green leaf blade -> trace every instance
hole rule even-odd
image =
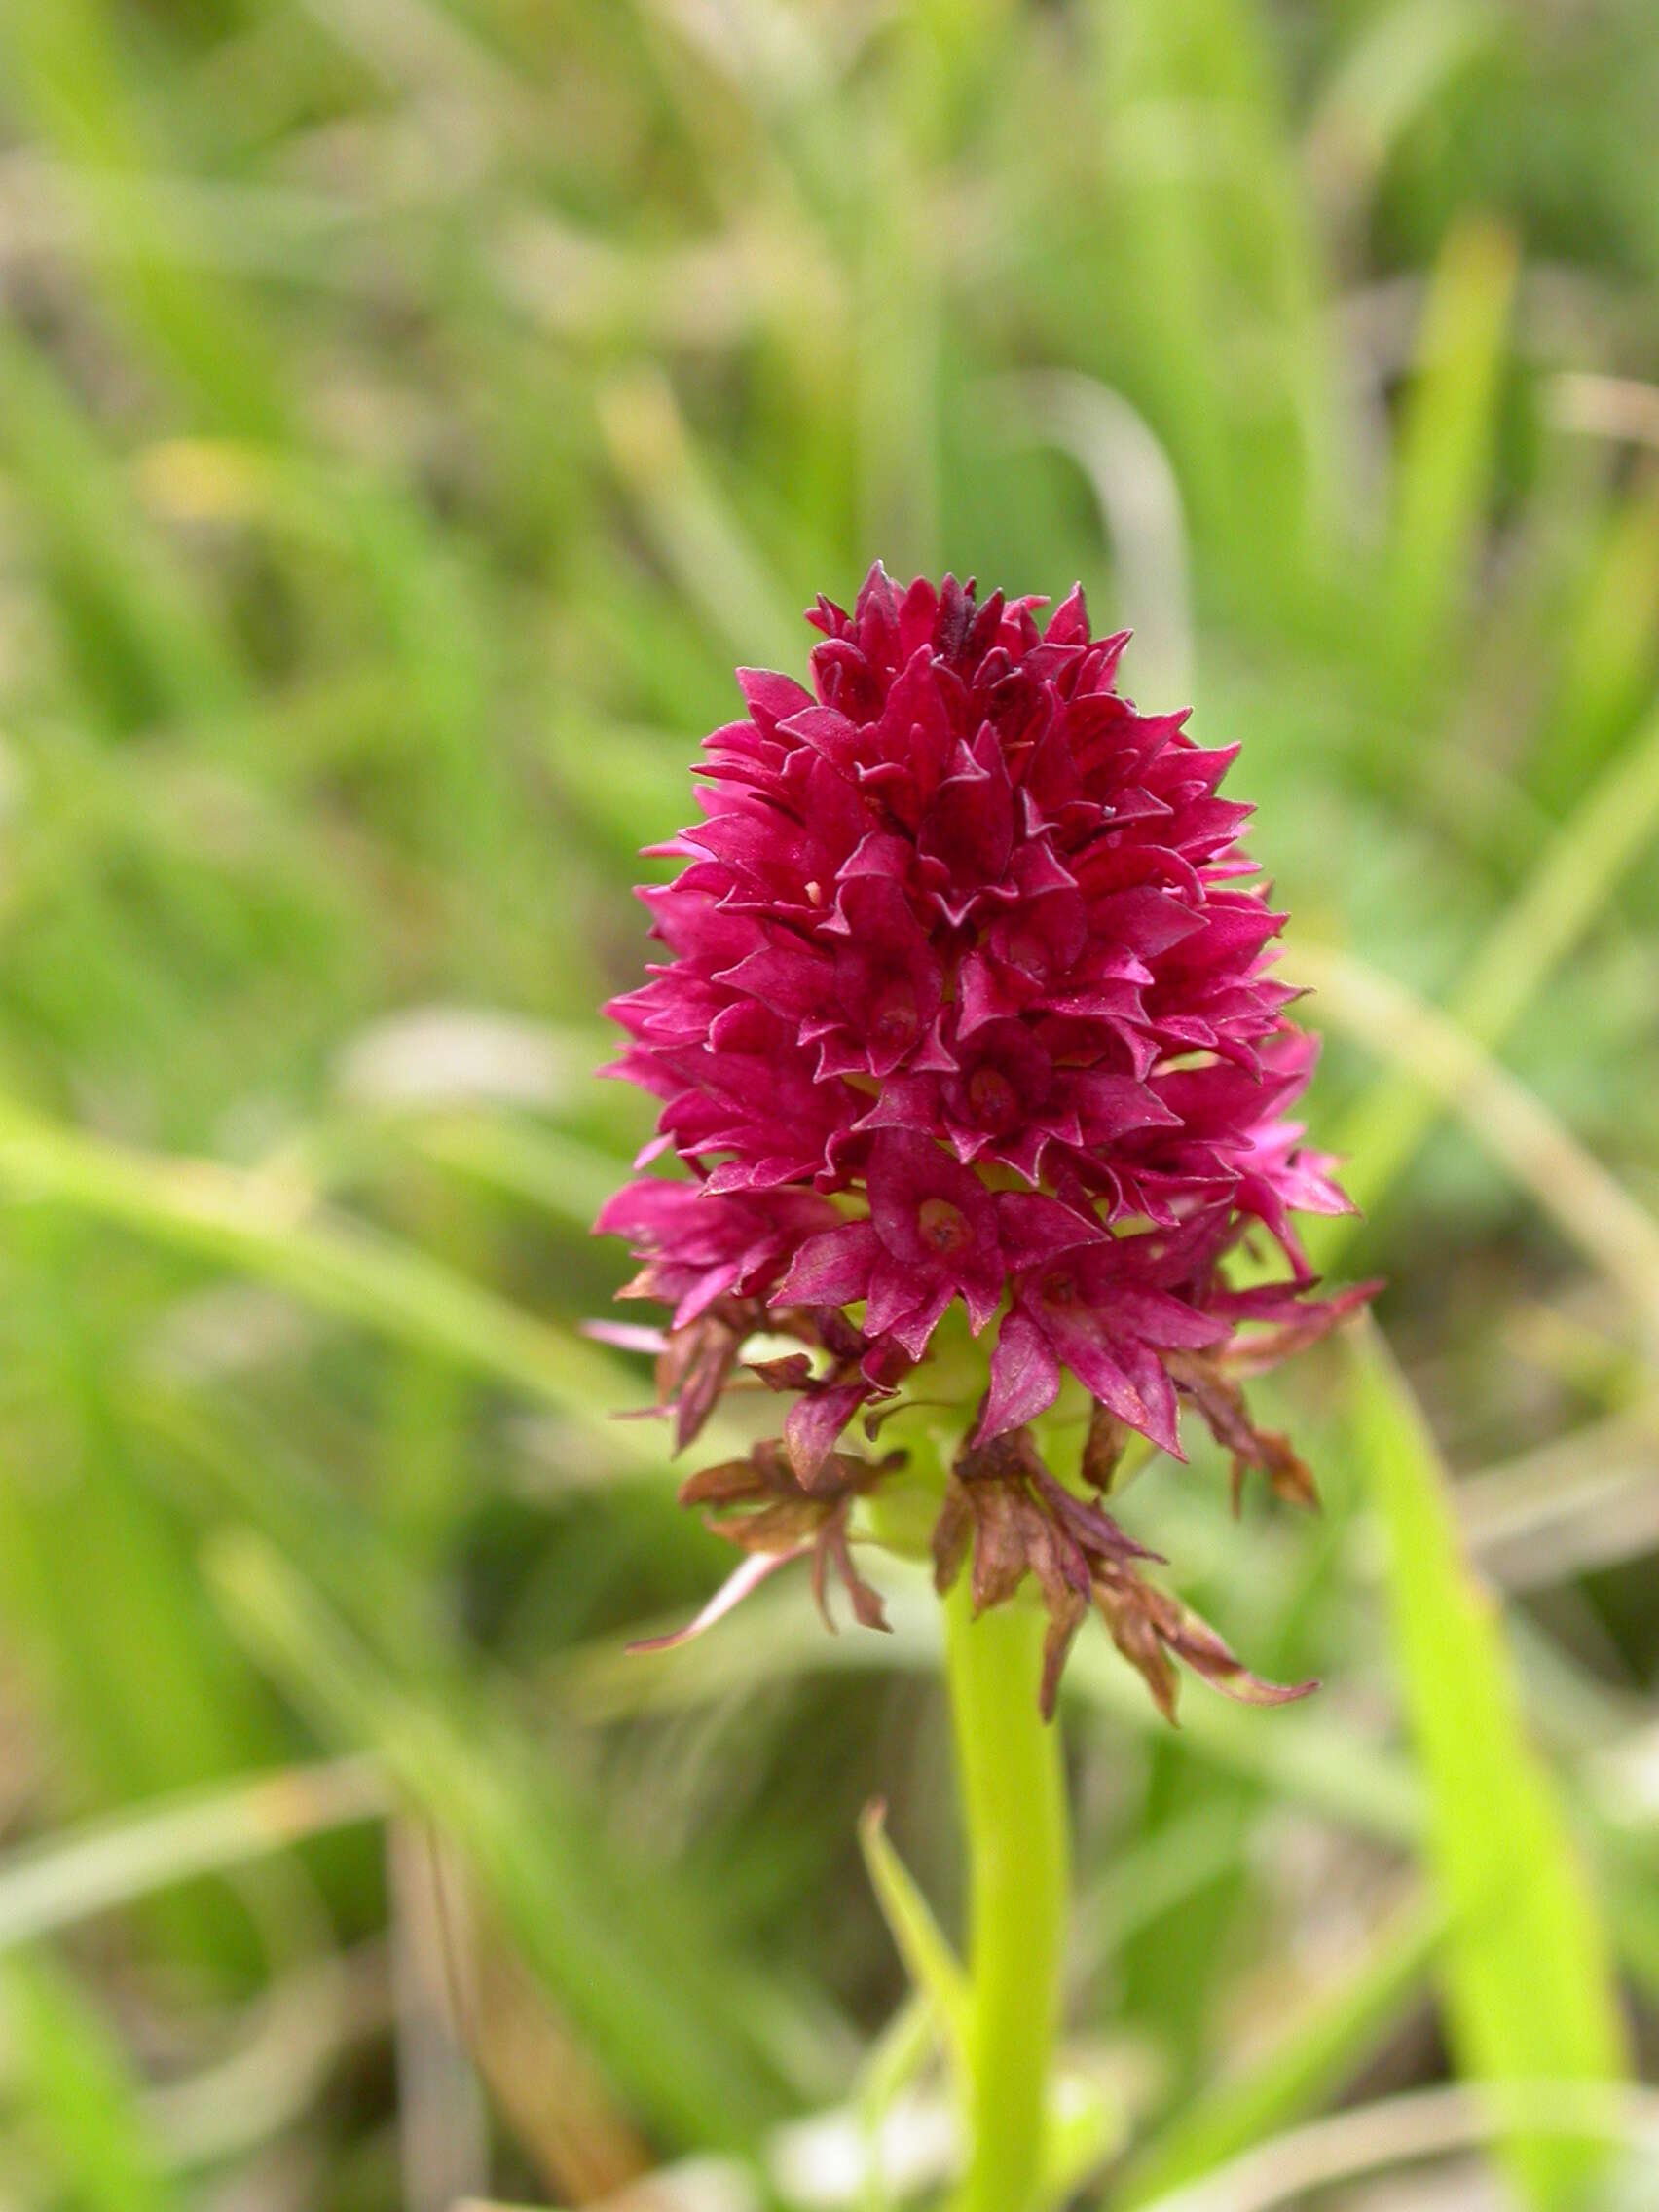
[[[1505,2163],[1525,2202],[1539,2212],[1566,2212],[1583,2202],[1602,2154],[1572,2137],[1530,2135],[1523,2124],[1528,2083],[1618,2080],[1628,2063],[1610,1951],[1551,1778],[1530,1743],[1502,1629],[1491,1599],[1471,1577],[1462,1560],[1438,1452],[1416,1401],[1378,1335],[1361,1339],[1356,1357],[1355,1433],[1388,1540],[1390,1595],[1404,1703],[1429,1788],[1427,1858],[1451,1916],[1440,1976],[1449,2035],[1459,2071],[1515,2095],[1514,2122],[1502,2145]]]

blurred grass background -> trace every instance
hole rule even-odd
[[[1561,2212],[1659,2202],[1659,22],[1640,0],[0,0],[0,2206],[101,2212],[444,2212],[464,2201],[717,2212],[924,2200],[939,2176],[939,2074],[857,1850],[858,1811],[879,1791],[903,1858],[952,1929],[960,1883],[928,1604],[895,1572],[897,1636],[826,1638],[788,1580],[676,1660],[620,1662],[626,1636],[691,1610],[726,1559],[676,1506],[656,1428],[611,1421],[646,1380],[574,1335],[622,1274],[585,1226],[645,1130],[643,1105],[594,1085],[600,1002],[643,958],[633,850],[683,819],[693,740],[732,712],[734,660],[801,668],[811,595],[850,596],[870,558],[1059,594],[1081,575],[1143,706],[1196,698],[1204,742],[1232,740],[1328,1050],[1313,1118],[1349,1154],[1367,1223],[1324,1247],[1333,1271],[1386,1272],[1380,1336],[1311,1358],[1263,1396],[1308,1445],[1329,1501],[1316,1523],[1252,1504],[1235,1529],[1212,1458],[1148,1476],[1126,1510],[1254,1664],[1327,1683],[1295,1713],[1238,1713],[1190,1684],[1178,1737],[1095,1639],[1070,1684],[1080,1890],[1059,2169],[1080,2202],[1214,2212]]]

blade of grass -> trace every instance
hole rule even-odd
[[[1116,280],[1079,288],[1069,260],[1064,281],[1091,321],[1070,337],[1074,363],[1124,393],[1176,463],[1198,562],[1238,606],[1276,609],[1302,588],[1308,555],[1322,543],[1333,476],[1327,338],[1318,311],[1318,268],[1304,188],[1284,124],[1277,67],[1260,10],[1236,0],[1188,0],[1177,9],[1147,0],[1097,8],[1100,134],[1111,240],[1086,234],[1089,256]],[[1133,317],[1115,313],[1112,295],[1137,299]]]
[[[1560,830],[1526,885],[1488,936],[1448,1004],[1448,1015],[1472,1042],[1490,1051],[1497,1048],[1615,894],[1625,874],[1659,830],[1659,715],[1650,717]],[[1436,1117],[1437,1106],[1412,1080],[1396,1073],[1377,1083],[1336,1130],[1334,1147],[1349,1161],[1344,1177],[1358,1205],[1374,1214],[1408,1166]],[[1313,1223],[1308,1244],[1318,1266],[1330,1268],[1354,1234],[1354,1218]]]
[[[0,1998],[26,2113],[73,2204],[92,2212],[177,2212],[173,2193],[163,2181],[160,2157],[144,2118],[127,2057],[102,2014],[64,1969],[44,1954],[13,1955],[0,1964]]]
[[[524,1959],[591,2036],[602,2064],[649,2121],[684,2145],[740,2146],[780,2110],[785,2091],[761,2056],[765,2031],[739,2001],[740,1981],[718,1953],[699,1951],[699,1920],[660,1868],[648,1872],[612,1839],[600,1836],[550,1761],[529,1766],[527,1752],[457,1680],[425,1688],[394,1677],[273,1547],[247,1531],[227,1531],[208,1549],[207,1571],[231,1620],[256,1656],[331,1738],[375,1751],[391,1786],[454,1843],[473,1869]]]
[[[959,2072],[964,2067],[969,2024],[969,1989],[963,1970],[933,1916],[930,1906],[885,1833],[885,1808],[877,1802],[867,1808],[859,1825],[859,1839],[868,1875],[886,1923],[915,1990],[930,2003]]]
[[[1659,1344],[1659,1222],[1585,1149],[1535,1095],[1498,1064],[1452,1018],[1362,961],[1301,941],[1296,956],[1299,977],[1319,993],[1321,1013],[1329,1023],[1355,1037],[1412,1085],[1414,1097],[1426,1097],[1462,1118],[1475,1140],[1513,1174],[1559,1229],[1617,1288],[1653,1340]]]
[[[42,353],[4,314],[0,314],[0,450],[40,523],[65,608],[85,609],[78,639],[91,684],[131,722],[168,714],[199,720],[235,709],[247,697],[244,680],[214,620],[137,504],[123,474]]]
[[[1407,1385],[1374,1329],[1354,1341],[1355,1438],[1389,1542],[1389,1584],[1402,1690],[1428,1788],[1427,1857],[1451,1918],[1440,1970],[1449,2028],[1460,2071],[1488,2083],[1618,2079],[1627,2061],[1610,1950],[1547,1771],[1531,1747],[1497,1618],[1463,1564],[1437,1449]],[[1523,2103],[1510,2107],[1505,2161],[1526,2201],[1545,2212],[1580,2203],[1596,2165],[1596,2154],[1570,2139],[1528,2134]]]
[[[314,464],[294,447],[271,450],[243,441],[191,437],[152,445],[143,456],[140,481],[150,505],[184,522],[202,514],[257,528],[340,560],[404,678],[405,709],[399,727],[401,747],[422,765],[412,793],[424,808],[429,844],[462,860],[483,851],[503,858],[520,825],[506,807],[498,748],[489,742],[494,656],[486,601],[467,563],[434,526],[419,500],[362,471]]]
[[[1466,607],[1476,550],[1491,492],[1501,377],[1519,261],[1514,240],[1492,222],[1474,220],[1453,229],[1442,250],[1426,304],[1419,345],[1419,364],[1396,459],[1393,522],[1387,555],[1390,662],[1415,668],[1431,657]]]
[[[542,1729],[533,1744],[514,1720],[514,1699],[504,1680],[482,1678],[474,1654],[460,1645],[452,1619],[429,1582],[392,1543],[383,1519],[296,1458],[291,1447],[261,1437],[255,1424],[225,1407],[214,1419],[198,1404],[170,1399],[139,1384],[143,1415],[175,1457],[198,1519],[205,1525],[247,1525],[367,1651],[382,1679],[435,1707],[475,1715],[483,1699],[504,1767],[542,1777],[551,1790],[559,1763],[558,1735]],[[786,2073],[792,2093],[814,2102],[835,2091],[851,2036],[827,2003],[775,1971],[763,1980],[734,1954],[728,1968],[742,1994],[728,2001],[744,2030],[763,2043],[767,2077]],[[699,1555],[719,1547],[667,1497],[636,1491],[631,1498],[649,1535],[633,1539],[635,1558],[658,1568],[677,1546]],[[668,1871],[655,1864],[637,1886],[664,1898],[659,1910],[685,1929],[689,1949],[707,1960],[720,1944],[699,1895],[676,1891]],[[578,1855],[601,1830],[597,1808],[587,1796],[550,1803],[544,1793],[535,1809],[541,1821],[573,1823]],[[566,1764],[580,1763],[580,1749],[571,1745]]]
[[[612,379],[598,393],[600,427],[613,466],[635,505],[645,532],[687,599],[711,631],[743,660],[784,666],[797,649],[797,626],[785,592],[764,567],[698,452],[670,382],[659,370],[642,368]]]
[[[272,1702],[199,1587],[187,1530],[153,1485],[150,1468],[125,1419],[112,1338],[118,1322],[96,1284],[97,1255],[85,1224],[63,1215],[38,1216],[12,1225],[13,1262],[29,1264],[30,1300],[14,1324],[12,1352],[55,1409],[44,1432],[21,1422],[9,1438],[9,1477],[0,1487],[0,1586],[13,1656],[78,1770],[78,1782],[117,1801],[205,1783],[275,1754],[278,1737]],[[260,1958],[243,1911],[224,1895],[211,1891],[167,1897],[148,1919],[193,1950],[199,1962],[251,1973]],[[143,1654],[145,1695],[132,1695],[133,1654]]]
[[[1495,38],[1503,22],[1499,11],[1487,0],[1399,0],[1363,15],[1321,92],[1308,126],[1309,168],[1334,202],[1337,216],[1356,221],[1397,143],[1445,90]]]
[[[85,176],[92,211],[100,227],[130,226],[128,252],[103,269],[130,319],[187,378],[199,401],[219,426],[279,439],[287,421],[276,371],[281,352],[253,332],[248,302],[236,294],[222,272],[209,282],[146,245],[141,223],[132,226],[129,205],[120,193],[98,194],[99,175],[144,169],[149,159],[142,127],[147,102],[125,84],[113,9],[97,0],[53,0],[53,6],[0,9],[0,50],[10,54],[9,98]]]
[[[1198,2095],[1140,2149],[1114,2192],[1113,2202],[1129,2212],[1194,2180],[1324,2104],[1393,2028],[1426,1987],[1446,1922],[1443,1910],[1415,1897],[1394,1911],[1369,1938],[1358,1962],[1310,1999],[1259,2057]]]
[[[58,1126],[9,1101],[0,1103],[0,1188],[16,1198],[53,1201],[212,1262],[246,1271],[341,1318],[432,1352],[558,1408],[590,1428],[617,1464],[666,1469],[670,1443],[656,1422],[613,1422],[608,1416],[641,1397],[630,1370],[581,1340],[531,1315],[423,1253],[352,1222],[310,1216],[305,1198],[211,1161],[153,1158]]]
[[[850,366],[855,412],[858,543],[903,576],[936,568],[940,503],[940,401],[941,338],[940,273],[925,209],[924,183],[943,121],[944,70],[937,43],[913,10],[887,49],[885,75],[853,118],[861,151],[850,170],[864,199],[849,207]]]
[[[585,1232],[623,1177],[616,1159],[597,1147],[508,1116],[471,1114],[418,1120],[402,1132],[411,1149],[424,1159],[544,1210],[555,1219]]]
[[[1659,478],[1649,466],[1605,522],[1563,652],[1560,677],[1533,737],[1528,786],[1552,812],[1562,813],[1630,729],[1652,691],[1659,636]]]
[[[1243,2153],[1221,2171],[1161,2199],[1151,2212],[1283,2212],[1364,2177],[1395,2177],[1410,2164],[1482,2150],[1501,2139],[1507,2115],[1492,2097],[1456,2085],[1417,2090],[1332,2115]],[[1541,2140],[1585,2147],[1601,2157],[1619,2146],[1637,2153],[1641,2162],[1634,2171],[1640,2186],[1659,2153],[1659,2096],[1630,2085],[1546,2080],[1522,2085],[1529,2113]]]
[[[0,1858],[0,1953],[199,1876],[239,1866],[334,1827],[381,1818],[387,1796],[370,1764],[344,1758],[330,1764],[266,1772],[244,1781],[177,1793],[15,1847]]]

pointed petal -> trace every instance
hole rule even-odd
[[[1016,1308],[1003,1319],[990,1365],[990,1388],[975,1441],[980,1445],[1026,1423],[1052,1404],[1060,1385],[1060,1367],[1052,1349],[1033,1319]]]
[[[803,1543],[791,1550],[777,1553],[758,1553],[748,1555],[691,1621],[677,1631],[635,1641],[626,1647],[630,1654],[643,1654],[677,1649],[707,1631],[738,1606],[746,1597],[778,1570],[802,1556],[813,1547]]]

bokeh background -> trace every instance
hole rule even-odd
[[[1058,595],[1081,576],[1101,625],[1133,625],[1126,688],[1230,742],[1328,1050],[1311,1109],[1368,1212],[1321,1248],[1335,1273],[1385,1272],[1382,1332],[1315,1354],[1267,1393],[1325,1486],[1317,1521],[1251,1500],[1235,1526],[1213,1453],[1145,1475],[1124,1511],[1257,1666],[1326,1681],[1294,1712],[1241,1713],[1190,1682],[1175,1735],[1096,1636],[1074,1665],[1065,1718],[1079,1819],[1062,2166],[1077,2202],[1217,2212],[1641,2212],[1659,2202],[1653,2093],[1659,1976],[1659,20],[1630,0],[0,0],[0,2203],[10,2212],[445,2212],[463,2202],[720,2212],[924,2202],[941,2168],[940,2079],[856,1843],[870,1796],[948,1932],[960,1924],[950,1769],[925,1596],[894,1568],[896,1636],[824,1635],[790,1579],[682,1657],[623,1661],[626,1638],[690,1613],[730,1559],[677,1507],[640,1367],[576,1336],[624,1272],[585,1227],[646,1130],[641,1102],[599,1085],[600,1004],[643,960],[635,849],[683,820],[695,738],[734,710],[733,662],[802,668],[812,594],[849,598],[870,559]]]

